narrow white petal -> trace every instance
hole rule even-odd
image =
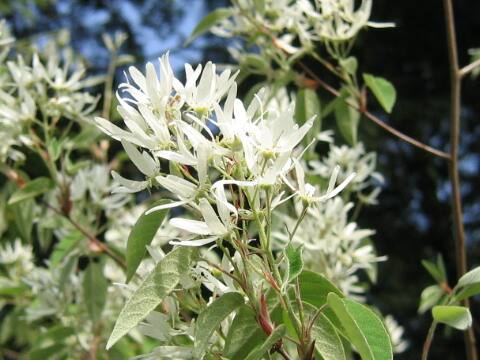
[[[162,210],[176,207],[184,205],[189,202],[187,201],[175,201],[177,202],[173,202],[161,205],[156,206],[148,210],[145,214],[147,215],[154,212]]]
[[[122,144],[129,157],[138,169],[144,174],[150,177],[154,176],[157,170],[157,166],[155,162],[152,157],[147,154],[146,152],[140,153],[135,146],[125,140],[122,140]]]
[[[211,234],[222,235],[226,233],[227,229],[222,223],[219,219],[213,208],[205,198],[201,198],[199,204],[201,213],[204,218],[205,222],[210,230],[211,230]]]
[[[197,247],[205,245],[213,242],[217,240],[219,236],[216,236],[212,237],[208,237],[203,239],[189,240],[173,240],[168,243],[172,245],[186,246]]]
[[[172,226],[195,234],[202,235],[210,235],[211,231],[205,222],[200,221],[181,218],[172,218],[169,222]]]

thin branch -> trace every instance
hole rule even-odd
[[[126,265],[123,259],[121,258],[106,245],[102,242],[95,236],[91,234],[86,230],[79,224],[68,215],[64,214],[63,212],[51,205],[47,203],[44,204],[53,211],[64,218],[79,231],[93,243],[103,252],[113,259],[116,263],[124,269],[126,269]]]
[[[403,133],[387,124],[377,117],[365,109],[361,109],[357,104],[347,99],[344,99],[345,103],[351,107],[364,114],[365,117],[393,135],[410,144],[434,155],[445,159],[450,160],[450,155],[447,153],[429,146]],[[320,86],[336,97],[340,97],[341,95],[339,91],[321,79],[307,66],[303,62],[299,61],[298,63],[306,73],[314,79],[319,86]]]
[[[456,34],[454,18],[453,5],[451,0],[444,0],[445,17],[447,32],[447,39],[450,67],[451,89],[450,144],[450,153],[449,172],[452,191],[452,206],[455,237],[455,247],[457,276],[460,277],[467,272],[467,260],[465,244],[465,233],[463,221],[462,201],[460,190],[460,180],[458,166],[458,152],[460,137],[461,93],[461,84],[462,76],[458,61]],[[475,332],[471,327],[464,332],[464,337],[467,359],[472,360],[477,360]],[[469,307],[468,299],[463,301],[464,306]]]
[[[459,70],[460,75],[462,78],[467,75],[478,67],[480,67],[480,59],[477,59],[477,60],[464,67]]]
[[[436,156],[449,160],[450,158],[449,154],[429,146],[399,131],[383,122],[383,121],[371,113],[366,109],[362,109],[356,104],[351,101],[345,99],[344,101],[351,107],[364,114],[367,118],[395,136],[412,145]],[[284,48],[279,44],[277,40],[265,27],[260,24],[246,12],[241,8],[237,1],[234,1],[241,11],[242,15],[243,15],[265,35],[270,38],[273,44],[282,51],[286,52]],[[316,80],[319,85],[336,97],[340,97],[340,92],[322,80],[299,59],[298,63],[312,78]],[[326,65],[325,62],[320,62],[331,71],[336,71],[330,65]],[[316,57],[316,58],[318,62],[318,57]]]
[[[437,326],[437,322],[433,321],[428,331],[428,334],[423,346],[421,358],[421,360],[426,360],[428,359],[428,355],[432,344],[435,332],[435,330]]]

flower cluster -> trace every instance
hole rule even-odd
[[[134,67],[129,68],[130,81],[120,86],[118,111],[122,116],[127,129],[123,129],[105,119],[96,117],[95,121],[102,130],[122,143],[131,160],[145,176],[145,181],[128,180],[116,173],[112,174],[120,185],[115,192],[136,192],[146,188],[160,187],[169,192],[172,202],[154,207],[150,212],[183,205],[201,219],[174,218],[169,221],[171,225],[183,231],[182,240],[170,242],[178,245],[199,246],[238,235],[238,221],[259,217],[259,211],[274,208],[292,196],[307,197],[313,202],[319,202],[335,195],[352,180],[352,176],[348,177],[336,188],[337,175],[334,171],[326,194],[313,194],[302,179],[293,187],[286,177],[295,166],[301,172],[298,159],[294,157],[293,149],[299,144],[313,124],[313,117],[300,127],[294,121],[294,103],[281,112],[268,108],[261,90],[247,107],[237,97],[236,75],[227,70],[217,74],[213,63],[193,68],[188,63],[185,67],[186,79],[184,84],[174,77],[167,54],[160,59],[160,78],[152,63],[147,64],[145,77]],[[292,187],[292,195],[287,196],[285,183]],[[161,163],[167,159],[169,165],[166,171],[162,169]]]
[[[307,0],[294,1],[290,0],[275,1],[269,0],[259,3],[253,0],[234,1],[234,6],[229,8],[231,15],[212,28],[211,32],[220,37],[244,36],[248,38],[253,34],[260,32],[274,36],[276,44],[288,53],[293,54],[299,51],[312,49],[314,42],[333,43],[340,43],[352,40],[363,27],[389,27],[394,25],[390,23],[378,23],[369,21],[372,4],[372,0],[362,0],[359,5],[353,0],[316,0],[312,3]],[[296,39],[300,40],[301,48],[293,45]]]
[[[306,267],[314,271],[324,274],[337,285],[347,294],[359,297],[365,294],[366,289],[365,284],[362,284],[358,275],[359,270],[364,270],[374,281],[376,277],[376,263],[387,259],[383,256],[377,256],[369,238],[375,232],[367,229],[359,229],[356,223],[348,221],[348,213],[353,208],[353,203],[345,203],[339,196],[324,203],[316,204],[308,208],[304,220],[293,238],[293,243],[304,246],[305,250],[303,254]],[[278,230],[274,235],[280,248],[291,239],[287,234]],[[292,228],[296,220],[290,216],[284,215],[280,219],[288,228]],[[299,203],[296,208],[297,213],[302,212]]]
[[[95,109],[98,99],[83,89],[96,84],[100,79],[95,77],[85,78],[85,68],[75,57],[71,49],[67,48],[61,51],[54,42],[49,42],[41,52],[34,51],[30,61],[20,54],[14,59],[8,60],[9,45],[14,41],[8,34],[5,23],[0,23],[0,67],[5,69],[1,74],[0,97],[0,135],[4,140],[0,146],[0,160],[5,161],[9,159],[15,161],[23,159],[23,154],[17,147],[24,146],[34,146],[36,142],[36,132],[27,131],[28,128],[40,123],[47,127],[47,120],[55,125],[63,118],[73,120],[88,121],[87,117]]]

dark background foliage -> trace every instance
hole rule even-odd
[[[421,290],[432,282],[420,264],[421,259],[432,258],[438,253],[444,254],[451,281],[455,280],[454,251],[451,226],[450,193],[446,161],[435,158],[394,138],[366,120],[361,123],[360,135],[368,149],[379,153],[379,169],[386,179],[379,205],[365,209],[358,221],[364,227],[376,229],[375,243],[380,254],[388,255],[389,261],[379,266],[379,282],[373,288],[370,300],[384,312],[393,314],[405,328],[410,347],[399,359],[417,359],[430,321],[429,314],[421,316],[416,313]],[[95,71],[104,72],[108,63],[108,54],[101,42],[101,33],[121,30],[130,35],[124,52],[135,55],[137,64],[141,65],[147,60],[152,60],[169,49],[174,67],[179,71],[185,61],[194,63],[206,60],[229,61],[224,41],[210,36],[199,39],[186,49],[182,44],[198,20],[211,9],[225,4],[226,0],[77,0],[3,1],[0,5],[0,14],[8,19],[17,38],[42,41],[48,33],[65,28],[71,31],[74,47],[85,56]],[[441,0],[410,0],[398,1],[374,0],[372,20],[395,21],[396,29],[370,30],[362,34],[354,50],[363,71],[385,77],[394,83],[398,92],[398,100],[391,117],[386,117],[372,101],[370,108],[388,123],[409,135],[443,150],[448,150],[449,117],[449,79],[445,29]],[[480,265],[480,196],[478,192],[480,163],[480,80],[468,79],[464,83],[462,119],[461,172],[468,246],[469,266]],[[480,46],[480,1],[458,0],[455,4],[460,61],[463,65],[469,62],[467,49]],[[431,353],[431,359],[458,359],[465,358],[461,333],[456,331],[446,333],[441,330],[438,334]],[[474,304],[473,316],[478,319],[480,309],[478,299]],[[323,69],[313,68],[319,75]],[[120,70],[117,79],[122,78]]]

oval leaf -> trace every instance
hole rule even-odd
[[[478,267],[463,275],[459,280],[457,284],[457,287],[461,287],[477,283],[480,283],[480,267]]]
[[[386,112],[391,113],[396,100],[396,91],[393,85],[387,80],[381,77],[376,77],[372,75],[368,74],[363,74],[364,80],[367,86],[372,92],[380,104]]]
[[[347,143],[353,146],[357,143],[358,126],[360,118],[360,113],[356,110],[351,107],[344,101],[340,101],[336,103],[335,110],[335,116],[338,128],[343,137]]]
[[[375,313],[365,306],[348,299],[343,299],[334,293],[330,293],[327,299],[328,303],[342,324],[344,332],[349,340],[353,344],[363,360],[386,360],[393,359],[393,352],[390,337],[382,321]]]
[[[151,212],[150,214],[143,213],[136,222],[131,231],[128,238],[126,254],[127,272],[127,283],[132,278],[146,253],[146,246],[151,244],[151,242],[168,213],[168,209]],[[166,201],[161,202],[166,204]]]
[[[219,326],[222,321],[232,312],[245,303],[242,295],[235,292],[231,292],[223,295],[212,303],[204,310],[200,314],[195,325],[195,330],[194,353],[196,357],[200,357],[204,352],[208,345],[208,342],[213,333]]]
[[[313,326],[311,332],[312,340],[315,340],[315,348],[323,360],[339,360],[346,359],[345,351],[340,337],[332,322],[324,314],[320,314]]]
[[[460,306],[442,306],[434,306],[432,310],[432,315],[434,319],[438,322],[443,323],[452,327],[459,330],[464,330],[468,328],[472,325],[472,317],[470,312],[468,308]]]
[[[302,256],[303,245],[299,246],[296,248],[291,244],[289,244],[284,251],[287,262],[286,280],[284,286],[296,279],[302,271],[304,265],[303,261]]]
[[[163,299],[171,293],[179,283],[181,275],[187,272],[195,253],[194,249],[187,247],[179,247],[168,254],[158,263],[155,268],[145,279],[139,287],[130,298],[122,310],[116,322],[113,330],[107,343],[107,350],[113,346],[120,338],[126,334],[133,328],[163,301]]]
[[[83,294],[86,307],[91,320],[95,323],[100,320],[101,314],[104,308],[106,300],[108,284],[107,280],[103,275],[103,268],[102,264],[94,262],[90,262],[85,272],[83,280]]]
[[[305,88],[298,91],[295,104],[295,118],[298,124],[302,125],[310,119],[316,115],[316,124],[320,121],[321,117],[320,110],[321,112],[320,103],[317,95],[315,91],[309,88]]]

